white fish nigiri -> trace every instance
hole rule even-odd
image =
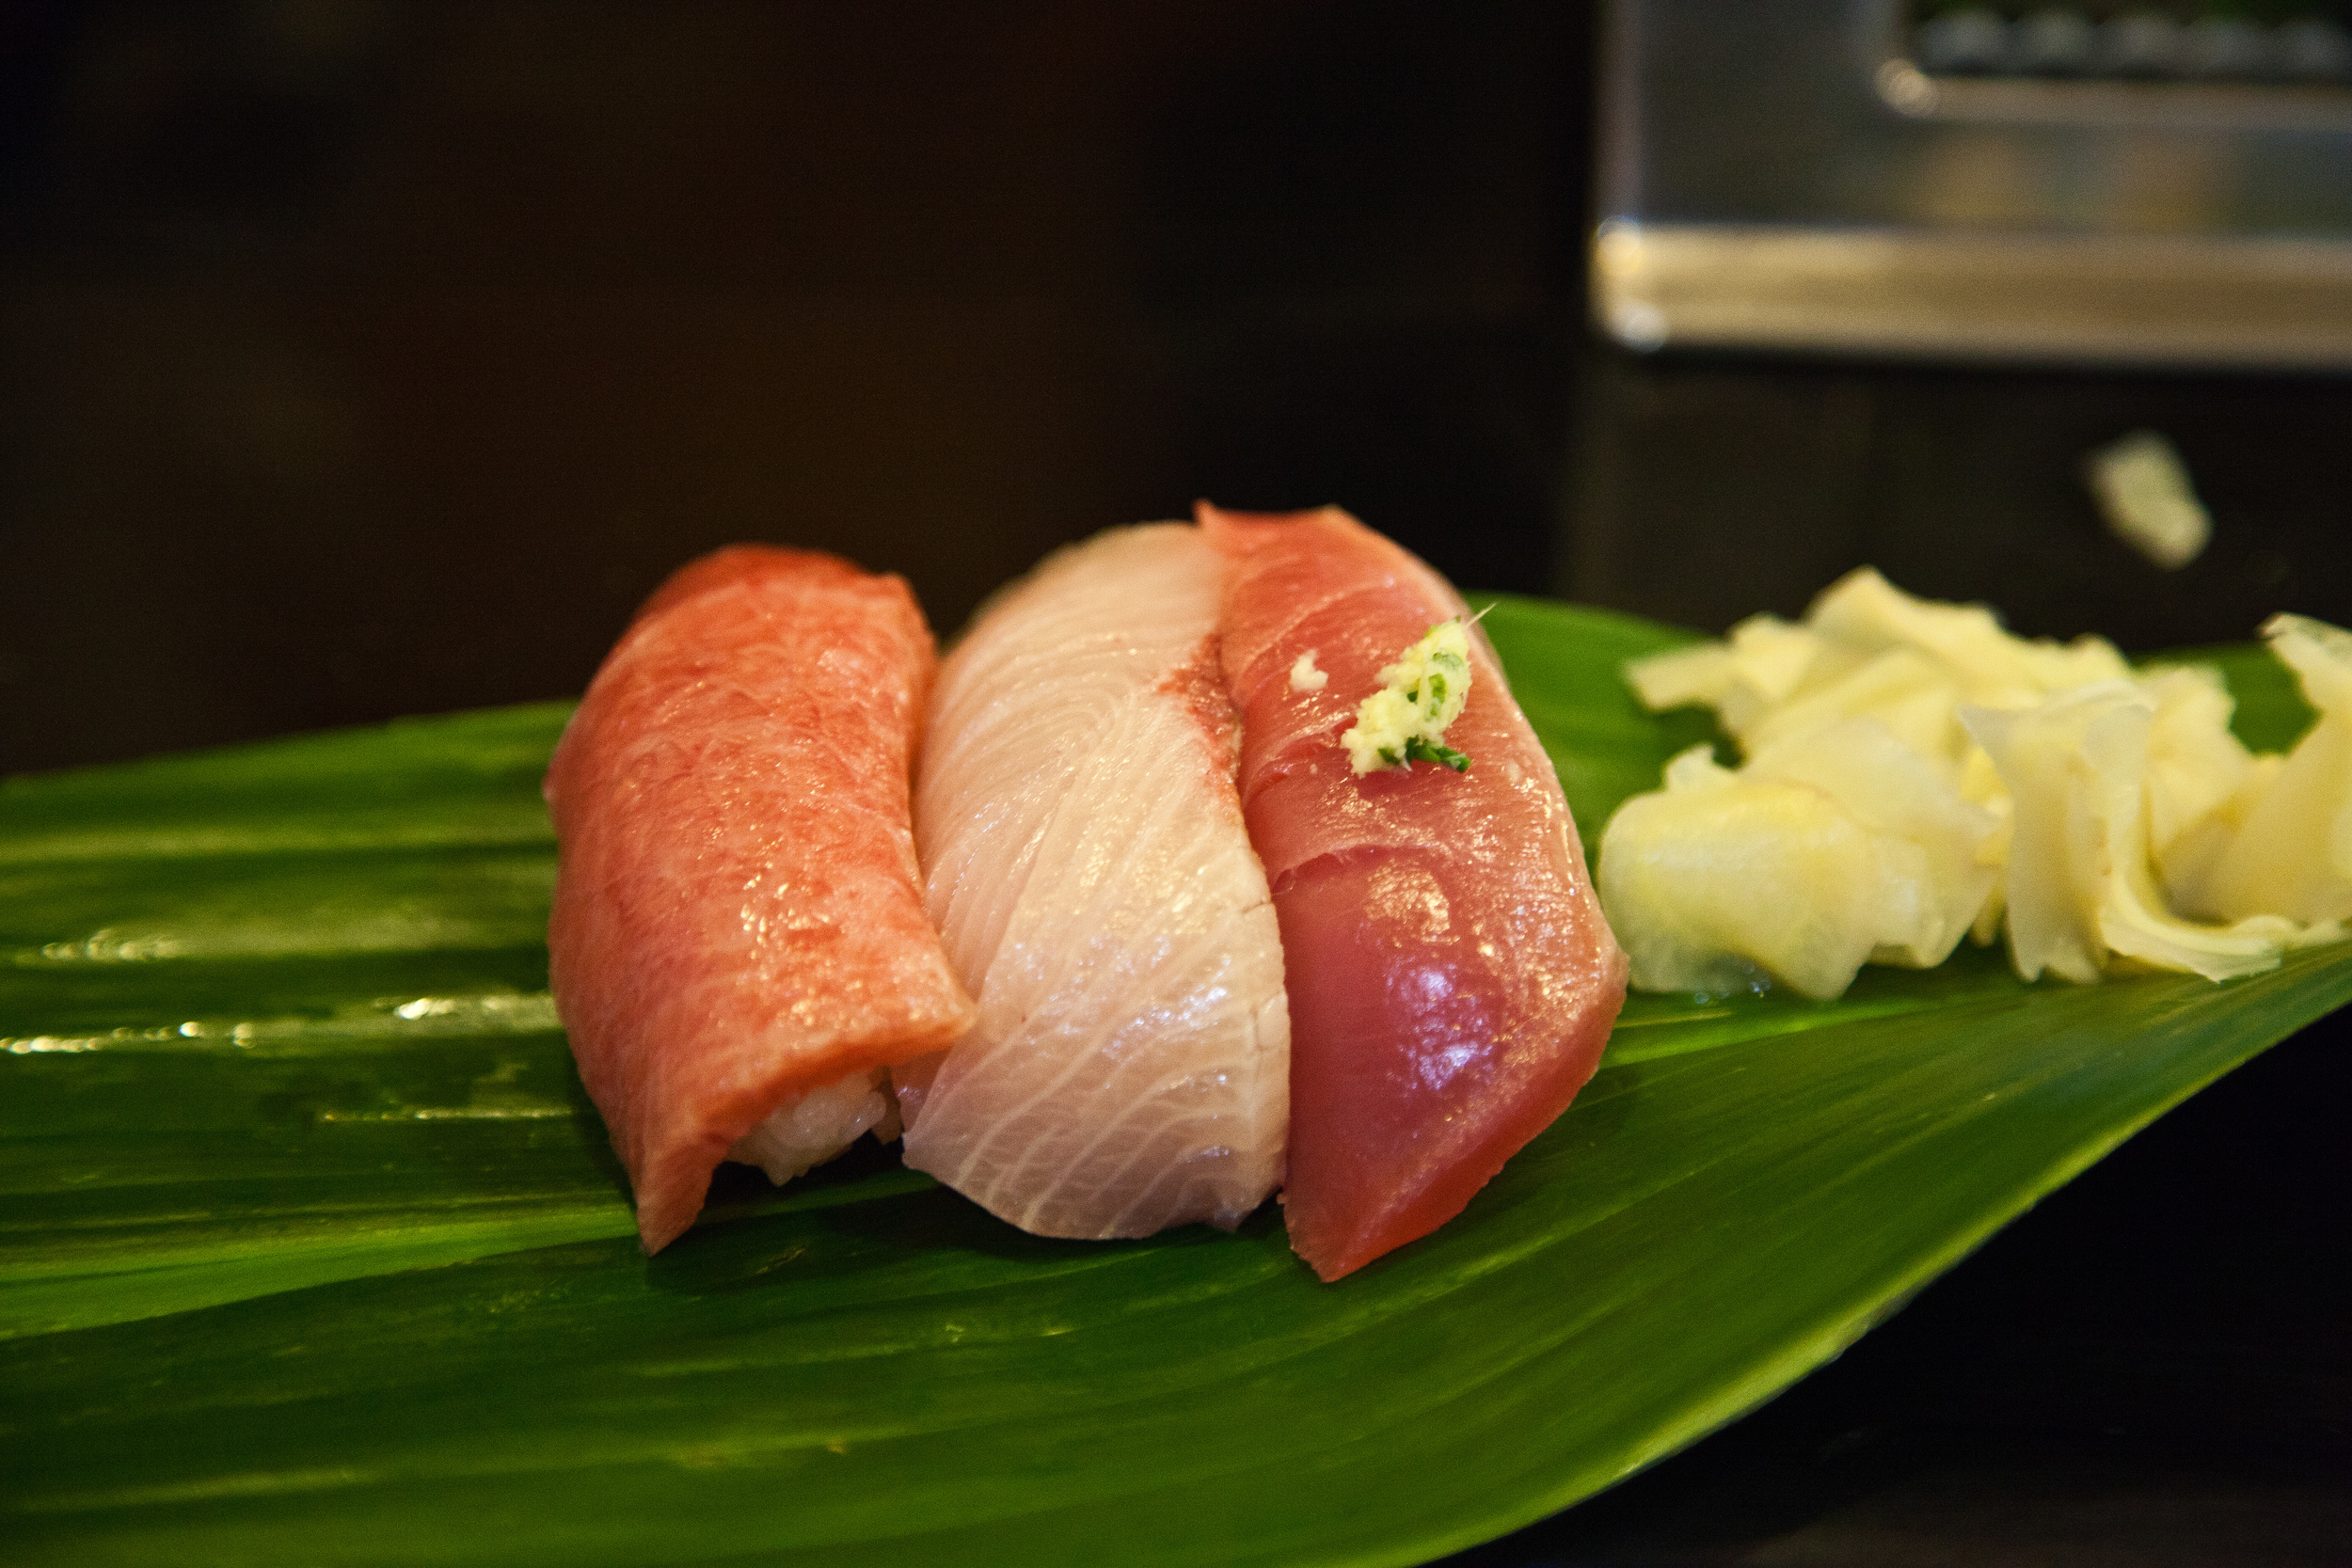
[[[1234,784],[1239,718],[1222,681],[1217,635],[1222,567],[1215,550],[1188,525],[1152,525],[1111,531],[1057,554],[992,602],[941,666],[915,793],[915,825],[930,912],[979,1013],[977,1025],[949,1050],[892,1071],[905,1120],[905,1160],[1031,1233],[1077,1238],[1139,1236],[1195,1220],[1233,1227],[1282,1182],[1289,1106],[1289,1022],[1280,940],[1264,874],[1248,840]]]

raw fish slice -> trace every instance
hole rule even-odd
[[[930,911],[978,1007],[978,1024],[946,1055],[898,1071],[906,1159],[1025,1230],[1067,1238],[1137,1236],[1196,1219],[1234,1226],[1280,1182],[1288,1101],[1288,1022],[1279,932],[1233,786],[1235,714],[1224,691],[1216,636],[1221,563],[1194,528],[1163,524],[1110,532],[1056,556],[988,607],[942,668],[915,800]]]
[[[835,1151],[890,1108],[872,1076],[877,1069],[937,1049],[967,1029],[974,1016],[922,906],[910,817],[909,773],[934,662],[930,636],[906,585],[821,554],[746,545],[690,563],[653,595],[598,672],[555,753],[545,785],[561,848],[549,934],[551,986],[584,1081],[631,1176],[644,1246],[657,1251],[693,1222],[717,1163],[758,1126],[742,1153],[778,1170]],[[793,1130],[792,1103],[819,1089],[833,1127]]]
[[[1623,998],[1628,966],[1599,911],[1558,779],[1482,636],[1473,636],[1470,695],[1444,742],[1472,759],[1467,774],[1427,764],[1356,776],[1339,738],[1387,664],[1463,604],[1439,577],[1336,508],[1279,516],[1224,513],[1202,504],[1202,528],[1231,563],[1222,624],[1224,668],[1245,718],[1241,782],[1247,821],[1272,886],[1286,956],[1294,1037],[1286,1221],[1294,1248],[1328,1281],[1451,1219],[1517,1150],[1558,1116],[1593,1071]],[[1320,685],[1293,675],[1311,667],[1328,676]]]

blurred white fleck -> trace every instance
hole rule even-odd
[[[2085,476],[2110,531],[2152,562],[2166,570],[2177,570],[2201,555],[2211,538],[2211,517],[2194,492],[2185,466],[2170,442],[2158,433],[2136,431],[2090,454],[2085,463]]]
[[[452,996],[422,996],[394,1004],[388,999],[376,1005],[396,1017],[410,1023],[430,1021],[437,1032],[522,1032],[558,1027],[550,995],[545,992],[519,994],[497,993]]]
[[[111,927],[100,929],[82,941],[51,942],[39,948],[39,958],[50,961],[144,961],[179,956],[183,950],[183,943],[164,936],[124,937]],[[20,955],[17,961],[28,962],[31,955]]]
[[[1899,112],[1909,115],[1926,115],[1933,112],[1941,97],[1935,83],[1909,60],[1889,60],[1881,65],[1875,81],[1882,98]]]
[[[102,1038],[40,1036],[27,1038],[12,1038],[0,1043],[9,1054],[54,1053],[74,1053],[100,1050],[105,1042]]]
[[[1663,347],[1671,334],[1665,315],[1655,306],[1645,301],[1629,300],[1619,303],[1613,311],[1610,324],[1613,333],[1625,346],[1645,354]]]
[[[370,1123],[411,1121],[565,1119],[577,1115],[570,1107],[542,1104],[525,1104],[509,1106],[426,1106],[368,1112],[321,1112],[316,1119],[330,1123]]]

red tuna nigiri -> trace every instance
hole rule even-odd
[[[924,911],[910,818],[910,771],[935,658],[930,634],[906,584],[818,553],[743,545],[689,563],[655,593],[603,664],[555,752],[545,785],[561,848],[549,934],[551,986],[584,1081],[631,1176],[644,1246],[657,1251],[693,1222],[716,1164],[749,1132],[804,1095],[946,1046],[976,1017]]]
[[[1444,741],[1471,759],[1466,774],[1427,763],[1357,776],[1341,738],[1384,667],[1464,605],[1447,584],[1419,561],[1336,508],[1279,516],[1226,513],[1202,503],[1199,520],[1229,562],[1221,630],[1226,676],[1244,715],[1241,792],[1248,827],[1271,885],[1283,945],[1293,1034],[1286,1220],[1294,1249],[1329,1281],[1451,1219],[1519,1148],[1559,1116],[1594,1070],[1624,995],[1628,964],[1601,915],[1558,779],[1482,635],[1472,633],[1470,694]]]

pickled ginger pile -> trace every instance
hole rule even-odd
[[[1798,625],[1759,614],[1727,638],[1635,661],[1627,675],[1647,707],[1710,705],[1744,759],[1733,769],[1701,745],[1669,763],[1661,790],[1628,800],[1604,830],[1597,870],[1602,899],[1643,990],[1729,990],[1776,981],[1812,998],[1840,995],[1865,961],[1932,967],[1967,936],[1985,943],[2004,935],[2017,974],[2088,981],[2134,966],[2193,972],[2216,980],[2274,967],[2290,947],[2340,940],[2352,914],[2352,635],[2306,618],[2281,614],[2264,627],[2271,651],[2293,671],[2319,720],[2290,753],[2252,755],[2229,730],[2233,701],[2216,673],[2195,666],[2135,671],[2108,642],[2089,636],[2064,645],[2010,637],[1986,609],[1912,599],[1866,567],[1834,584]]]
[[[1116,530],[1058,554],[989,603],[943,663],[903,582],[805,552],[742,547],[686,567],[650,600],[590,686],[547,779],[561,862],[549,936],[553,992],[589,1088],[629,1170],[649,1251],[690,1226],[723,1158],[754,1162],[785,1180],[871,1132],[903,1137],[907,1161],[1025,1230],[1073,1239],[1136,1236],[1194,1220],[1232,1227],[1279,1188],[1294,1249],[1329,1280],[1440,1226],[1564,1108],[1594,1069],[1624,993],[1627,962],[1600,913],[1557,777],[1457,594],[1412,556],[1337,510],[1260,516],[1201,506],[1196,522]],[[1412,721],[1378,768],[1357,767],[1344,737],[1383,704]]]

